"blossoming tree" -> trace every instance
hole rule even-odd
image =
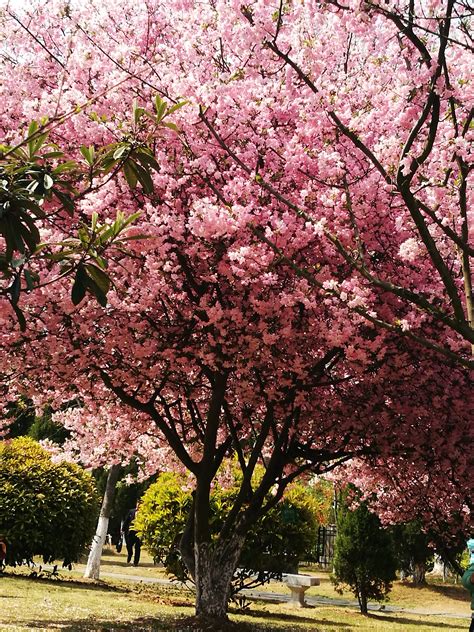
[[[20,335],[12,311],[2,305],[1,341],[11,357],[10,390],[26,387],[57,404],[76,398],[83,406],[65,415],[65,422],[79,431],[83,450],[94,458],[141,449],[155,463],[165,450],[195,477],[194,505],[179,547],[195,582],[198,615],[225,617],[230,583],[249,526],[279,500],[289,482],[305,471],[327,472],[355,456],[388,464],[405,457],[415,473],[429,451],[456,459],[463,449],[456,438],[473,435],[469,422],[469,372],[473,336],[469,262],[472,250],[469,232],[472,97],[470,29],[462,2],[317,3],[306,2],[149,2],[137,7],[124,0],[118,3],[38,2],[33,21],[27,11],[4,10],[2,32],[8,35],[0,125],[13,138],[20,120],[49,116],[95,99],[54,131],[69,156],[77,158],[79,144],[87,149],[84,161],[95,166],[95,145],[114,143],[112,158],[123,170],[77,200],[78,217],[114,218],[117,210],[140,215],[135,228],[140,237],[108,260],[108,273],[114,281],[105,308],[83,300],[89,287],[79,278],[71,303],[70,288],[63,280],[20,296],[27,331]],[[219,467],[227,455],[235,455],[243,472],[240,493],[216,540],[210,537],[209,496]],[[470,500],[467,464],[461,461],[459,506]],[[252,475],[259,461],[266,473],[257,484]]]

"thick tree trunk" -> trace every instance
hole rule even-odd
[[[418,586],[426,584],[426,564],[423,562],[418,562],[414,563],[413,570],[413,584]]]
[[[226,541],[219,544],[203,543],[195,545],[195,572],[196,594],[196,615],[206,619],[226,619],[228,604],[231,594],[231,583],[245,540],[244,536],[234,534]]]
[[[100,565],[102,552],[107,533],[109,520],[111,513],[114,495],[121,468],[120,465],[112,465],[109,471],[104,495],[97,526],[96,533],[93,539],[84,576],[86,578],[98,580],[100,575]]]

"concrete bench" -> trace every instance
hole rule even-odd
[[[314,576],[299,574],[283,574],[282,579],[291,592],[290,604],[294,607],[304,607],[306,604],[304,598],[304,594],[309,587],[315,586],[320,584],[320,579]]]

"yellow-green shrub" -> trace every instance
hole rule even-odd
[[[307,488],[301,484],[293,484],[288,490],[283,500],[258,521],[248,534],[245,546],[240,559],[239,566],[256,571],[289,572],[296,568],[299,560],[304,558],[314,548],[317,537],[318,516],[321,512],[318,502]],[[191,504],[191,493],[187,487],[185,478],[178,474],[169,472],[160,475],[155,483],[150,486],[144,495],[135,522],[136,527],[145,546],[156,560],[164,564],[169,572],[181,579],[186,573],[181,563],[177,547]],[[237,495],[239,474],[235,471],[231,471],[235,481],[225,488],[215,486],[211,496],[211,529],[217,534]]]

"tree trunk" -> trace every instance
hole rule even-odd
[[[418,586],[426,584],[426,577],[425,579],[426,571],[426,564],[423,562],[416,562],[413,566],[413,584]]]
[[[445,579],[446,573],[446,566],[443,560],[439,555],[435,555],[434,559],[434,563],[433,570],[428,574],[431,576],[443,577],[443,579]]]
[[[368,613],[368,601],[366,592],[363,586],[359,588],[358,595],[358,599],[361,613],[365,615]]]
[[[109,470],[106,486],[97,526],[96,533],[93,539],[84,576],[84,578],[88,578],[98,580],[100,575],[100,565],[102,552],[107,533],[109,520],[111,514],[114,495],[117,482],[119,477],[121,465],[112,465]]]
[[[205,619],[223,620],[227,618],[227,609],[231,594],[231,583],[245,540],[244,536],[233,534],[226,541],[217,544],[207,543],[195,544],[195,573],[196,595],[196,615]]]

